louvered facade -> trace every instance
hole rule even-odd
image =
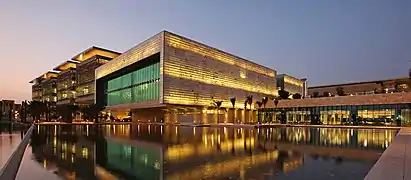
[[[216,101],[222,101],[221,108],[227,110],[218,114],[224,119],[229,109],[233,107],[229,98],[236,98],[235,109],[244,109],[245,96],[253,96],[254,102],[246,107],[253,110],[255,101],[260,101],[264,97],[272,97],[277,95],[276,80],[276,71],[203,44],[169,32],[163,31],[129,50],[106,64],[96,69],[97,93],[95,99],[100,106],[105,106],[108,111],[130,111],[134,114],[161,114],[165,111],[165,115],[157,116],[151,120],[179,121],[179,117],[173,120],[169,119],[171,115],[179,114],[182,116],[190,114],[189,121],[214,114],[212,110]]]

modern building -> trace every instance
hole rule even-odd
[[[30,83],[32,83],[32,100],[56,102],[57,100],[57,88],[56,84],[58,72],[53,71],[49,71],[29,82]]]
[[[339,84],[328,85],[308,87],[308,94],[312,97],[326,97],[340,95],[340,96],[349,95],[355,95],[374,94],[383,93],[404,92],[408,92],[411,90],[409,86],[410,81],[408,77],[403,77],[405,78],[401,78],[382,80],[370,81],[362,82],[358,82]]]
[[[96,69],[96,103],[110,113],[127,115],[131,111],[133,121],[156,121],[188,123],[214,123],[207,121],[222,122],[251,122],[255,121],[254,103],[246,104],[246,96],[252,96],[254,102],[263,98],[277,95],[276,78],[276,71],[244,59],[167,31],[163,31],[127,51],[116,58]],[[224,110],[216,110],[215,105],[217,101],[222,101],[221,108]],[[231,98],[235,98],[234,111]]]
[[[79,61],[69,60],[62,63],[53,69],[53,70],[61,72],[58,74],[57,81],[57,105],[66,104],[72,104],[74,103],[74,99],[76,96],[76,65],[79,64]]]
[[[99,66],[118,56],[120,53],[106,49],[94,46],[93,46],[78,54],[69,60],[62,63],[57,66],[52,70],[31,81],[32,85],[32,100],[51,102],[58,104],[56,105],[67,104],[76,104],[80,105],[85,104],[90,104],[94,102],[94,82],[95,69]]]
[[[21,107],[21,104],[16,104],[14,100],[0,100],[0,121],[3,120],[11,121],[17,118],[18,113]]]
[[[276,76],[276,78],[277,88],[288,92],[292,95],[293,94],[299,94],[303,96],[301,97],[305,97],[307,92],[307,79],[300,79],[284,74],[280,74]]]
[[[409,78],[394,79],[353,83],[311,87],[307,88],[311,98],[292,100],[280,100],[277,105],[272,100],[267,104],[267,108],[261,109],[258,116],[262,122],[287,123],[303,123],[326,124],[339,124],[380,125],[411,125],[411,94],[409,86]]]
[[[94,46],[84,51],[72,58],[72,60],[81,61],[80,63],[76,65],[76,76],[77,78],[75,104],[90,104],[94,103],[95,83],[95,69],[100,66],[106,63],[112,59],[120,55],[120,53],[113,51]]]

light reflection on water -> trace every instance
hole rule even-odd
[[[63,125],[59,126],[49,125],[41,125],[33,136],[31,144],[33,159],[45,169],[52,171],[64,179],[73,179],[77,178],[86,179],[189,179],[363,179],[367,172],[377,160],[386,147],[391,143],[398,130],[370,129],[309,128],[303,127],[275,128],[256,129],[252,128],[227,128],[163,126],[151,125],[107,125],[103,126],[85,125]]]

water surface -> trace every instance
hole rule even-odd
[[[41,172],[39,176],[46,179],[168,179],[196,180],[201,179],[315,179],[363,179],[384,150],[389,146],[398,130],[375,129],[319,128],[298,127],[253,129],[255,128],[228,128],[161,126],[155,125],[40,125],[33,134],[32,140],[24,159],[20,174],[22,178]]]

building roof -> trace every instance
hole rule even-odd
[[[76,64],[80,63],[78,62],[80,61],[71,60],[67,60],[69,61],[66,61],[60,64],[53,69],[53,70],[58,71],[64,71],[70,68],[76,68]]]
[[[368,81],[364,81],[348,83],[335,84],[327,85],[314,86],[308,87],[308,89],[323,88],[329,87],[342,86],[356,85],[360,84],[377,83],[391,81],[396,81],[407,80],[410,78],[406,77],[402,77],[404,78],[398,78],[390,79],[380,80]]]
[[[48,79],[53,77],[57,77],[57,76],[59,72],[57,71],[47,71],[47,72],[34,79],[29,82],[30,83],[36,83],[37,79],[40,78]]]
[[[84,61],[96,55],[104,56],[107,57],[114,58],[121,54],[121,53],[103,48],[94,46],[91,47],[83,51],[72,58],[72,60],[80,61]]]

